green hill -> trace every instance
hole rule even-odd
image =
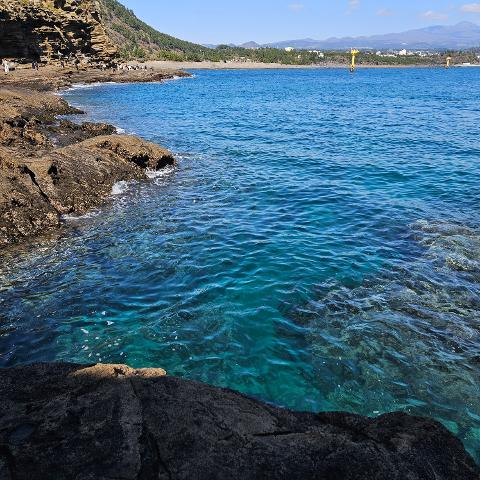
[[[196,61],[211,57],[214,52],[206,47],[182,40],[158,31],[136,17],[133,11],[125,7],[116,0],[99,0],[101,15],[109,36],[119,49],[121,56],[128,59],[137,58],[180,60],[189,60]]]

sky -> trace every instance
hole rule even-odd
[[[205,44],[233,43],[238,44],[252,40],[261,43],[304,38],[323,39],[334,36],[353,36],[389,33],[441,24],[454,24],[464,20],[480,24],[480,3],[445,0],[261,0],[147,0],[120,0],[124,5],[133,10],[137,16],[158,30],[189,41]]]

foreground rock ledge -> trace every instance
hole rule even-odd
[[[121,365],[40,364],[0,370],[0,480],[29,479],[105,479],[311,479],[334,480],[350,479],[421,480],[479,480],[480,472],[459,441],[442,426],[431,420],[395,413],[372,419],[344,413],[298,413],[270,406],[234,392],[168,376],[160,369],[135,370]]]

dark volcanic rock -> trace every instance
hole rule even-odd
[[[372,419],[344,413],[307,414],[275,408],[234,392],[167,376],[163,370],[134,370],[124,366],[102,365],[45,364],[0,370],[0,480],[67,479],[87,480],[140,479],[218,479],[421,480],[479,480],[480,472],[459,441],[442,426],[431,420],[395,413]]]
[[[48,130],[50,137],[56,145],[61,147],[70,145],[94,137],[104,135],[111,135],[116,133],[116,128],[111,125],[103,123],[95,123],[85,122],[81,124],[77,124],[67,120],[61,120],[58,125],[50,126]]]

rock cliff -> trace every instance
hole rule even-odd
[[[38,60],[49,63],[69,58],[90,63],[104,63],[109,64],[117,54],[117,50],[108,37],[102,24],[99,11],[99,6],[96,0],[0,0],[0,58],[6,58],[30,60]]]
[[[372,419],[345,413],[299,413],[270,406],[235,392],[168,376],[160,369],[135,370],[121,365],[43,364],[0,370],[0,480],[66,479],[89,480],[137,479],[194,480],[237,479],[344,480],[479,480],[480,472],[459,441],[443,427],[432,420],[395,413]]]

